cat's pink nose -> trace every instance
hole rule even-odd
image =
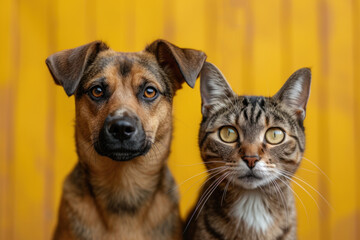
[[[255,155],[253,156],[243,156],[242,158],[250,169],[254,168],[256,164],[256,161],[257,163],[260,159],[260,157]]]

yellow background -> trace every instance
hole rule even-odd
[[[140,51],[147,44],[158,38],[164,38],[180,46],[200,49],[206,52],[209,60],[221,69],[236,92],[240,94],[271,95],[277,91],[292,72],[301,67],[311,67],[313,71],[312,89],[306,119],[307,147],[302,167],[296,176],[307,182],[298,181],[306,191],[294,184],[294,188],[303,204],[297,199],[300,239],[360,239],[360,193],[358,184],[360,180],[360,166],[358,154],[360,143],[360,2],[355,0],[238,0],[145,0],[141,1],[95,0],[0,0],[0,239],[49,239],[55,224],[63,180],[76,162],[73,132],[74,118],[74,98],[67,98],[62,88],[55,86],[44,63],[45,58],[53,52],[78,46],[97,39],[104,40],[114,49],[120,51]],[[199,86],[198,82],[194,90],[185,86],[176,96],[174,104],[174,140],[169,164],[179,184],[204,170],[200,162],[197,140],[197,133],[201,117]],[[192,205],[204,175],[198,175],[180,186],[182,196],[181,207],[183,216]],[[331,207],[313,190],[318,190],[329,203]],[[325,174],[321,173],[309,160],[320,167]]]

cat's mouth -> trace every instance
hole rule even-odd
[[[261,185],[265,184],[266,182],[266,177],[264,176],[258,175],[252,171],[250,171],[242,175],[239,174],[237,177],[237,181],[236,182],[242,187],[246,189],[254,189]]]
[[[259,180],[262,178],[257,176],[252,172],[250,173],[248,173],[242,176],[239,176],[238,179],[243,180],[250,181],[255,180]]]

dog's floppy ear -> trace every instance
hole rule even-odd
[[[192,49],[180,48],[164,40],[159,39],[150,44],[146,49],[148,51],[152,53],[156,56],[158,62],[167,74],[176,79],[178,83],[176,88],[180,88],[182,83],[185,81],[189,86],[193,88],[195,84],[195,82],[206,59],[206,55],[204,52]]]
[[[46,63],[51,74],[56,84],[62,85],[67,95],[70,96],[74,94],[77,88],[85,70],[95,59],[98,53],[109,48],[106,44],[100,41],[95,41],[88,44],[75,48],[61,51],[53,54],[46,59]]]

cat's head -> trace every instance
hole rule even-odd
[[[301,162],[305,146],[305,139],[303,123],[310,91],[311,75],[310,69],[306,68],[301,69],[292,74],[283,86],[273,97],[251,96],[239,96],[233,91],[220,71],[212,63],[205,63],[201,73],[201,90],[203,119],[201,125],[199,136],[199,143],[202,157],[205,164],[210,173],[215,176],[221,176],[231,182],[246,189],[253,189],[267,185],[274,181],[291,178]]]

